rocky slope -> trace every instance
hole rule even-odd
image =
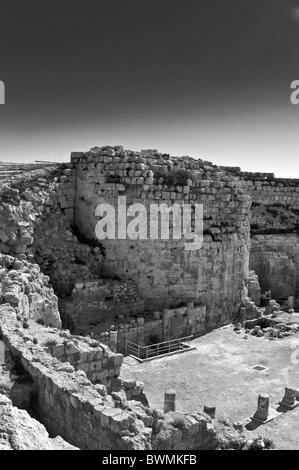
[[[43,425],[31,417],[25,410],[21,410],[13,406],[11,400],[4,395],[0,395],[0,450],[76,450],[76,447],[69,444],[60,437],[50,438],[48,433]]]

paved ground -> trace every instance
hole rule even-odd
[[[215,404],[218,416],[226,416],[232,421],[243,421],[255,411],[257,403],[257,397],[259,393],[269,393],[271,406],[276,408],[284,393],[284,387],[288,386],[299,389],[299,334],[281,339],[270,340],[249,335],[246,340],[243,332],[239,335],[234,332],[231,325],[217,330],[194,340],[192,344],[196,349],[185,353],[158,359],[140,364],[127,358],[122,368],[122,378],[134,378],[145,383],[145,389],[150,403],[159,408],[163,408],[163,399],[164,391],[169,388],[177,389],[177,410],[192,412],[196,410],[202,410],[204,404]],[[268,425],[259,427],[255,432],[275,438],[277,447],[290,448],[299,448],[299,408],[279,417]],[[255,371],[249,368],[257,364],[265,366],[267,370],[263,372]]]

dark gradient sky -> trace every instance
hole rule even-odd
[[[0,160],[33,160],[38,159],[67,160],[71,150],[86,150],[95,145],[120,144],[133,149],[154,148],[177,155],[187,154],[207,159],[219,164],[237,165],[246,170],[275,171],[278,176],[299,177],[299,106],[290,104],[290,82],[299,78],[299,13],[299,0],[121,0],[51,0],[0,0],[0,79],[6,83],[6,104],[0,107]]]

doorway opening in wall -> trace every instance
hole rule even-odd
[[[136,359],[140,362],[148,361],[160,357],[184,352],[189,351],[196,348],[189,343],[193,339],[193,335],[190,336],[168,340],[163,342],[156,343],[152,343],[147,346],[142,346],[127,340],[126,343],[126,354]]]
[[[148,340],[148,344],[150,345],[154,345],[159,343],[159,339],[158,335],[150,335]]]

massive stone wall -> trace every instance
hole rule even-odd
[[[294,231],[298,228],[299,220],[299,179],[277,178],[271,173],[253,173],[243,172],[238,168],[226,168],[233,174],[240,179],[246,192],[252,197],[251,218],[251,234],[257,234],[290,233]]]
[[[253,235],[251,242],[250,261],[251,268],[258,274],[260,283],[263,290],[271,290],[273,297],[280,299],[286,299],[290,296],[299,298],[299,237],[297,233],[279,234],[275,234]]]
[[[253,202],[252,206],[251,217],[252,231],[255,233],[261,233],[268,230],[275,231],[290,231],[294,229],[299,221],[299,179],[283,178],[275,178],[274,173],[256,173],[242,172],[239,167],[234,168],[230,167],[221,167],[237,177],[242,181],[247,193],[251,196]]]
[[[187,306],[168,309],[164,309],[162,312],[156,311],[146,316],[137,315],[138,317],[125,322],[117,320],[107,330],[102,332],[96,336],[99,341],[108,345],[113,349],[117,346],[117,350],[123,353],[127,353],[127,341],[143,346],[168,340],[168,339],[179,338],[190,336],[200,336],[206,332],[206,306],[196,306],[190,301]]]
[[[263,179],[259,178],[255,179],[250,179],[244,180],[248,191],[251,196],[253,201],[251,215],[251,230],[253,234],[269,233],[286,233],[294,231],[298,227],[299,219],[299,180],[274,178],[272,179]]]
[[[108,389],[112,388],[113,383],[119,376],[123,359],[122,354],[112,352],[110,348],[94,339],[87,336],[72,335],[68,330],[62,330],[47,326],[41,325],[33,321],[27,322],[26,335],[27,340],[40,345],[54,357],[58,358],[62,362],[67,362],[71,364],[75,370],[83,370],[88,378],[93,383],[102,384]]]
[[[145,307],[145,303],[137,289],[136,284],[132,281],[124,281],[101,279],[94,281],[76,283],[70,296],[61,303],[61,313],[65,326],[78,333],[91,333],[96,334],[104,331],[108,328],[115,322],[121,322],[135,314],[144,311]]]
[[[228,171],[237,176],[242,181],[245,189],[252,198],[251,217],[250,223],[251,231],[250,268],[257,273],[263,291],[271,290],[273,298],[284,300],[291,296],[298,297],[299,293],[298,289],[299,281],[298,273],[299,267],[298,251],[299,203],[299,179],[275,178],[274,174],[268,173],[249,173],[243,172],[238,168],[227,168]]]
[[[96,206],[103,202],[111,204],[116,208],[119,194],[127,197],[127,206],[135,202],[144,204],[148,210],[151,203],[165,203],[169,206],[173,203],[203,204],[204,218],[204,241],[201,250],[190,251],[184,249],[184,240],[107,240],[101,241],[105,249],[104,272],[112,276],[116,274],[123,279],[131,279],[135,281],[149,311],[177,306],[183,302],[192,301],[201,306],[206,306],[206,329],[212,328],[230,321],[233,315],[239,308],[243,289],[248,272],[249,222],[250,199],[242,190],[238,179],[204,162],[188,158],[175,158],[160,154],[156,151],[139,152],[126,151],[121,147],[96,149],[86,153],[72,153],[72,162],[76,172],[76,196],[74,224],[87,238],[96,240],[95,229],[98,219],[95,215]]]
[[[291,296],[299,298],[299,279],[298,275],[299,265],[299,256],[298,246],[299,238],[297,234],[299,225],[299,180],[275,178],[271,176],[264,179],[260,177],[252,176],[252,179],[246,179],[245,182],[253,201],[251,216],[251,230],[252,236],[250,258],[250,266],[258,275],[263,290],[271,290],[273,297],[284,300]]]

